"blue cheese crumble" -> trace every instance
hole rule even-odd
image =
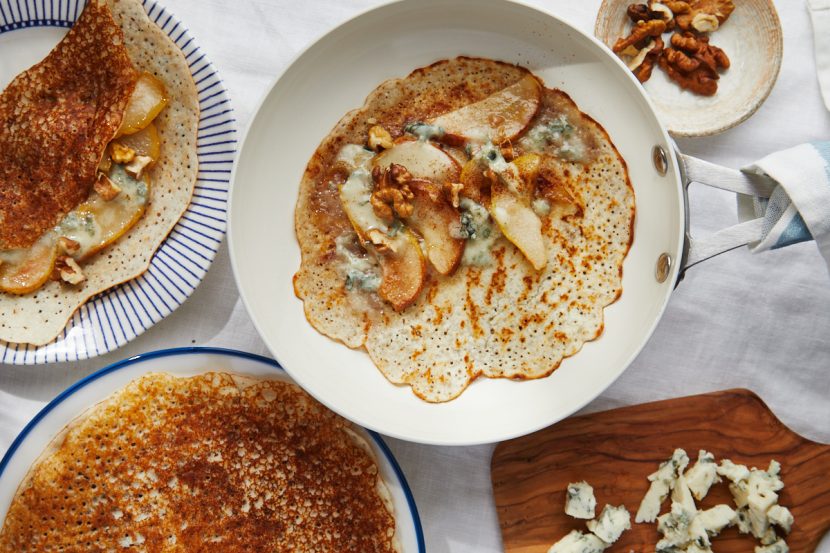
[[[565,513],[574,518],[590,520],[595,517],[596,500],[592,488],[586,481],[575,483],[570,483],[567,488],[565,507]]]
[[[610,544],[617,541],[624,531],[631,528],[630,518],[630,514],[624,506],[617,506],[605,505],[598,519],[588,521],[587,528],[603,541]]]
[[[574,530],[549,548],[547,553],[601,553],[609,546],[594,534],[584,534],[578,530]]]
[[[661,464],[657,471],[647,477],[651,482],[650,488],[642,501],[635,518],[635,522],[654,522],[659,514],[662,503],[667,498],[677,479],[685,470],[689,462],[688,456],[684,450],[677,448],[669,460]]]

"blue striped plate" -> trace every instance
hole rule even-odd
[[[218,74],[183,25],[154,0],[141,0],[149,16],[183,51],[198,89],[201,112],[198,140],[199,174],[191,204],[176,226],[154,255],[148,270],[140,277],[99,294],[78,309],[59,337],[43,347],[0,342],[0,363],[20,365],[83,360],[107,353],[127,343],[167,316],[186,300],[205,275],[225,234],[229,181],[237,147],[235,122],[228,95]],[[42,37],[18,30],[36,27],[70,27],[83,10],[85,0],[0,0],[0,53],[6,48],[25,49],[31,39],[33,48],[43,48]],[[0,73],[4,68],[4,55],[0,55]]]

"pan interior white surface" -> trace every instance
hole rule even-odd
[[[295,380],[315,397],[345,417],[382,433],[418,442],[455,445],[492,442],[532,432],[568,416],[601,393],[633,360],[659,320],[675,281],[682,239],[683,215],[678,174],[668,140],[645,97],[626,68],[593,39],[553,16],[506,0],[407,0],[370,11],[335,29],[304,52],[277,81],[263,101],[247,135],[235,175],[231,203],[230,249],[236,278],[249,313],[267,345]],[[388,383],[363,351],[352,350],[319,334],[305,319],[301,302],[295,297],[291,280],[301,261],[292,219],[298,188],[307,161],[323,137],[346,112],[362,105],[367,94],[385,79],[404,76],[418,67],[459,55],[478,56],[522,64],[544,79],[547,86],[561,88],[606,129],[627,163],[638,203],[633,245],[625,262],[622,299],[606,309],[605,331],[599,339],[586,345],[548,378],[524,382],[478,379],[459,398],[444,404],[429,404],[419,399],[407,388]],[[652,147],[661,145],[670,155],[668,174],[661,177],[652,164]],[[655,280],[656,259],[665,251],[675,262],[665,283]]]
[[[70,393],[59,396],[60,400],[32,427],[24,430],[25,436],[16,448],[10,451],[5,467],[0,467],[0,526],[4,519],[18,486],[38,457],[52,440],[67,424],[89,408],[102,401],[134,380],[150,372],[162,372],[181,377],[193,376],[207,372],[227,372],[261,378],[277,379],[291,382],[291,378],[270,361],[228,350],[213,351],[200,348],[156,352],[134,358],[110,368],[102,369],[103,376],[93,375],[92,379]],[[414,553],[422,550],[419,546],[421,529],[419,519],[410,502],[408,485],[400,479],[386,451],[367,433],[365,437],[373,450],[380,470],[391,493],[396,513],[398,535],[404,553]]]

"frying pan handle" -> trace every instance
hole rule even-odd
[[[683,255],[681,259],[679,280],[682,279],[687,269],[712,257],[758,240],[761,235],[764,222],[763,218],[751,219],[720,230],[709,236],[698,238],[691,237],[689,225],[689,202],[688,189],[692,181],[736,193],[743,196],[768,198],[778,183],[765,175],[750,174],[720,166],[676,151],[682,180],[686,215],[685,220],[685,239]]]

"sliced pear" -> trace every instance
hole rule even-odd
[[[475,158],[472,158],[465,163],[462,169],[459,182],[464,186],[461,191],[461,195],[479,203],[482,203],[482,196],[491,185],[491,179],[484,174],[488,168]]]
[[[391,239],[385,235],[379,239],[381,233],[375,230],[371,234],[371,238],[377,240],[378,259],[381,267],[381,284],[378,290],[378,294],[381,298],[390,303],[395,310],[399,312],[404,310],[416,300],[422,289],[426,279],[426,263],[417,237],[407,228],[403,228]]]
[[[96,192],[92,192],[87,200],[78,206],[60,222],[56,228],[58,234],[79,243],[79,250],[72,255],[77,261],[82,261],[92,256],[117,240],[136,224],[145,211],[150,193],[150,182],[147,175],[140,180],[132,178],[121,165],[116,164],[110,169],[109,178],[120,191],[112,199],[106,200]]]
[[[442,193],[440,187],[434,183],[423,180],[412,180],[409,184],[414,196],[412,201],[413,211],[410,217],[406,221],[423,239],[428,259],[437,272],[443,275],[451,274],[458,266],[463,255],[465,244],[465,240],[453,237],[450,229],[459,222],[460,213],[446,198]]]
[[[416,140],[410,140],[397,143],[393,147],[378,154],[372,161],[372,165],[385,169],[393,163],[404,166],[414,178],[427,180],[441,184],[445,182],[457,182],[460,174],[460,167],[454,158],[432,143]]]
[[[137,156],[146,156],[152,158],[154,164],[159,159],[161,148],[160,137],[157,128],[153,123],[149,123],[146,127],[136,133],[122,136],[118,138],[117,142],[122,145],[132,149]]]
[[[540,270],[545,267],[547,260],[545,245],[541,231],[541,221],[525,198],[511,191],[503,179],[499,177],[491,187],[491,198],[490,213],[504,235],[509,240],[521,251],[536,270]]]
[[[50,277],[53,271],[57,256],[57,245],[55,237],[50,234],[45,236],[29,249],[16,251],[10,255],[11,252],[4,252],[5,258],[0,267],[0,291],[21,295],[32,292],[43,286]]]
[[[431,124],[443,128],[444,132],[443,140],[451,144],[466,142],[485,142],[489,140],[495,144],[514,139],[525,130],[539,109],[542,92],[542,88],[538,80],[528,73],[524,78],[478,102],[464,106],[454,111],[446,113],[428,121]]]
[[[97,253],[117,240],[133,227],[143,215],[146,209],[150,186],[150,179],[145,175],[141,181],[137,181],[131,177],[119,166],[114,166],[109,178],[122,190],[113,200],[107,201],[96,193],[91,194],[87,201],[74,210],[81,216],[90,215],[94,218],[96,225],[96,231],[92,241],[87,237],[82,238],[68,233],[64,235],[85,244],[82,254],[78,256],[78,260],[82,261]]]
[[[445,145],[443,149],[447,154],[455,160],[459,167],[463,167],[467,162],[471,158],[464,149],[459,147]]]
[[[370,202],[371,194],[371,177],[367,171],[355,171],[339,188],[339,194],[343,210],[362,243],[374,251],[381,267],[381,283],[377,294],[392,305],[395,310],[401,311],[413,303],[423,287],[426,276],[426,263],[417,238],[407,227],[399,229],[394,236],[390,236],[388,225],[375,214]]]
[[[164,84],[150,73],[145,72],[139,76],[134,90],[128,102],[122,122],[118,132],[117,136],[133,134],[143,129],[149,125],[168,103],[169,99]]]
[[[387,230],[388,226],[381,218],[376,215],[370,202],[372,191],[372,179],[368,171],[359,170],[353,172],[345,182],[339,186],[339,196],[343,210],[351,223],[361,242],[365,243],[369,241],[368,232],[373,229],[378,229],[384,234]]]
[[[529,153],[520,156],[513,160],[512,162],[516,167],[522,180],[526,184],[525,188],[529,191],[533,191],[533,186],[539,173],[541,166],[541,155],[533,153]]]

